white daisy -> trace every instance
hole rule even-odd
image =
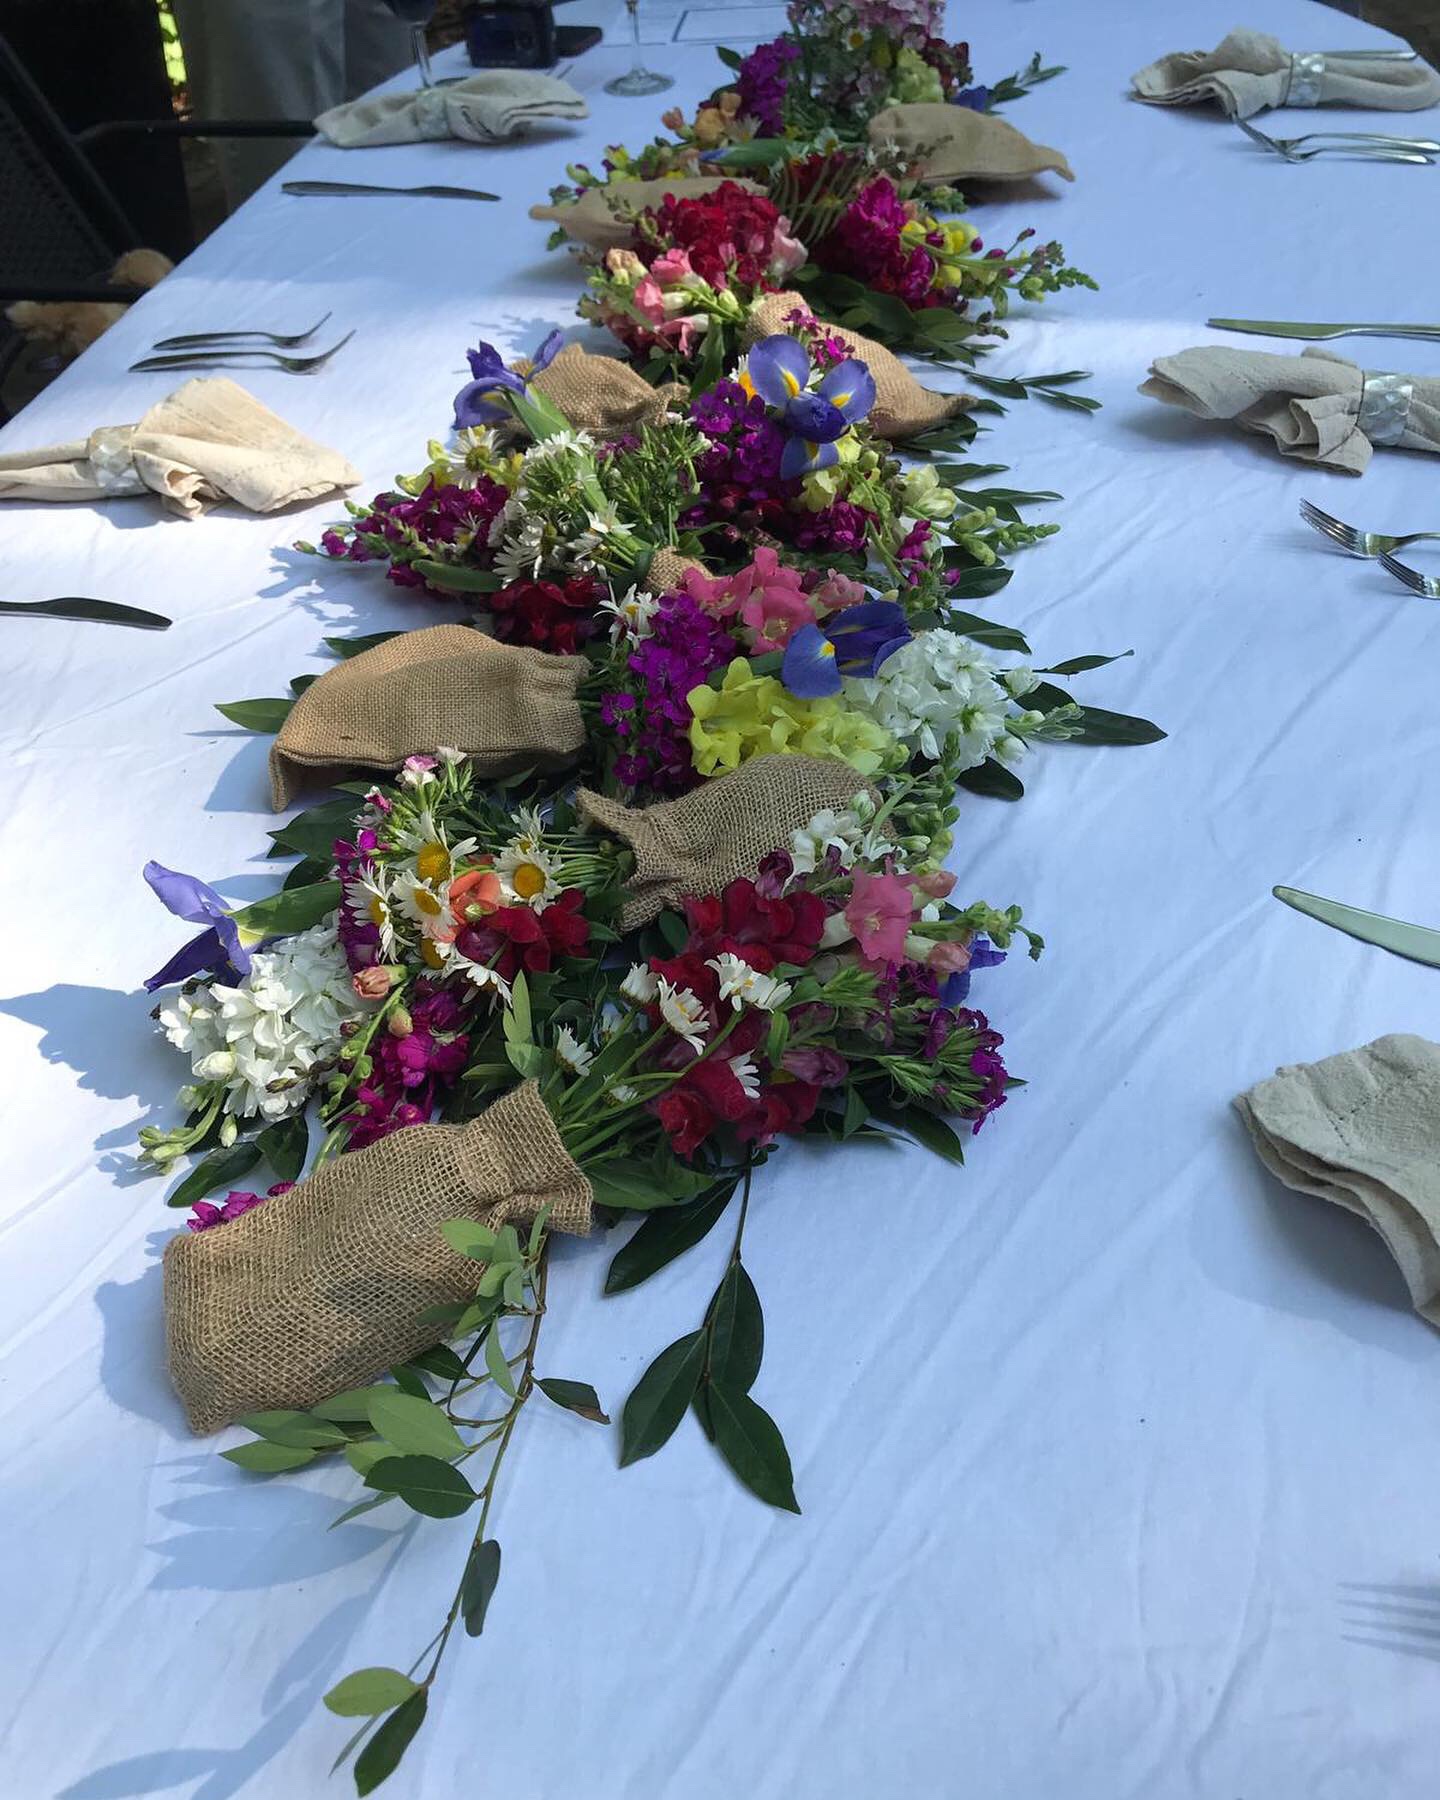
[[[722,1001],[728,998],[737,1012],[746,1004],[763,1011],[775,1011],[791,995],[791,985],[753,967],[743,959],[726,951],[706,962],[719,976],[719,994]]]
[[[699,1055],[710,1026],[703,1004],[691,990],[673,985],[663,976],[658,981],[659,1004],[662,1017],[675,1033],[681,1038]]]
[[[474,961],[453,948],[447,960],[447,967],[460,970],[480,991],[493,990],[505,1006],[509,1007],[512,1000],[511,986],[491,967]]]
[[[620,992],[634,1002],[644,1005],[654,1001],[659,990],[657,979],[647,964],[634,963],[620,985]]]
[[[568,1027],[562,1025],[557,1032],[555,1046],[556,1057],[563,1065],[577,1075],[582,1077],[588,1073],[594,1060],[594,1052],[584,1045]]]
[[[513,839],[498,856],[495,866],[507,903],[526,905],[536,912],[542,912],[561,891],[561,886],[555,875],[556,859],[532,841],[527,846]]]
[[[747,1098],[752,1100],[758,1098],[760,1090],[758,1074],[753,1056],[748,1052],[730,1059],[728,1065],[735,1076]]]
[[[393,960],[396,941],[391,912],[390,896],[381,875],[372,868],[345,885],[345,902],[353,918],[376,926],[379,930],[381,951],[385,960]]]
[[[600,602],[598,610],[610,614],[613,619],[609,629],[610,642],[617,644],[623,636],[637,642],[650,635],[652,618],[658,607],[658,598],[651,593],[639,591],[633,584],[621,599],[610,598]]]
[[[418,927],[424,936],[435,937],[448,931],[450,922],[444,893],[429,882],[420,879],[418,875],[402,871],[396,875],[392,889],[393,905],[400,915]]]

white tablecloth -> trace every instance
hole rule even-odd
[[[1362,484],[1282,462],[1267,446],[1136,397],[1150,358],[1206,339],[1207,314],[1430,317],[1440,170],[1269,160],[1213,113],[1150,110],[1125,98],[1130,71],[1166,50],[1212,44],[1233,21],[1207,2],[992,3],[963,12],[982,79],[1043,51],[1071,69],[1010,115],[1078,171],[986,211],[987,239],[1033,221],[1103,283],[1016,320],[993,371],[1095,370],[1096,418],[1016,405],[979,447],[1025,487],[1061,489],[1063,536],[1025,556],[994,612],[1027,628],[1043,662],[1095,649],[1137,655],[1077,684],[1091,702],[1155,716],[1173,735],[1149,750],[1051,749],[1033,761],[1023,804],[967,803],[956,861],[963,894],[1023,903],[1051,949],[987,977],[982,993],[1028,1081],[955,1173],[917,1151],[788,1149],[765,1170],[746,1253],[768,1314],[760,1397],[788,1434],[804,1517],[771,1513],[729,1480],[691,1422],[656,1459],[617,1473],[614,1436],[549,1408],[526,1415],[495,1518],[506,1566],[484,1639],[453,1650],[440,1705],[386,1794],[556,1800],[1051,1800],[1430,1800],[1440,1699],[1440,1346],[1367,1229],[1264,1178],[1227,1103],[1271,1069],[1399,1030],[1440,1035],[1440,978],[1303,921],[1268,897],[1279,880],[1432,923],[1440,912],[1435,609],[1329,548],[1297,520],[1300,496],[1381,529],[1437,525],[1435,460],[1382,451]],[[465,1528],[378,1518],[326,1533],[353,1481],[336,1469],[265,1485],[187,1436],[161,1367],[159,1250],[178,1220],[129,1160],[139,1122],[171,1120],[180,1063],[149,1031],[140,983],[179,937],[138,877],[151,855],[248,898],[266,891],[264,741],[228,729],[210,703],[282,691],[330,631],[369,631],[447,617],[360,570],[321,567],[285,549],[339,510],[181,522],[133,500],[99,509],[7,506],[0,515],[7,595],[94,594],[174,614],[166,636],[4,619],[3,1056],[3,1776],[14,1800],[318,1795],[341,1736],[318,1696],[351,1667],[410,1660],[437,1624],[464,1553]],[[300,155],[304,175],[497,186],[505,204],[295,200],[264,190],[2,435],[8,449],[134,418],[174,382],[125,368],[158,335],[234,323],[300,329],[328,308],[357,338],[320,376],[248,375],[251,390],[384,484],[445,424],[467,346],[486,336],[519,353],[573,318],[576,276],[524,213],[568,159],[647,137],[670,98],[692,103],[719,71],[705,48],[650,52],[680,79],[673,96],[625,103],[599,93],[624,53],[606,48],[573,72],[595,107],[588,128],[492,152],[453,145]],[[552,1284],[543,1370],[594,1382],[613,1411],[654,1352],[698,1323],[725,1256],[720,1234],[633,1295],[601,1298],[606,1247],[564,1246]],[[1298,0],[1270,0],[1250,21],[1302,49],[1376,42],[1373,30]],[[1360,343],[1369,367],[1440,370],[1436,346]]]

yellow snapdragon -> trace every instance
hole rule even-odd
[[[793,696],[775,676],[755,676],[748,660],[736,657],[729,665],[719,689],[700,684],[686,696],[692,715],[690,741],[696,769],[706,777],[737,768],[743,761],[760,754],[784,753],[839,757],[867,777],[879,771],[894,755],[896,742],[892,734],[836,696],[806,701]]]

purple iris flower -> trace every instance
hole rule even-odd
[[[549,365],[563,344],[563,333],[557,329],[549,334],[536,353],[529,374],[522,375],[509,368],[496,348],[487,342],[466,353],[473,379],[455,396],[455,429],[493,424],[509,416],[507,408],[498,400],[489,397],[502,390],[523,396],[531,378]]]
[[[893,601],[866,601],[831,616],[823,625],[804,625],[792,636],[782,658],[781,679],[787,690],[801,698],[812,699],[839,694],[843,676],[872,677],[887,657],[912,637],[902,608]]]
[[[968,997],[973,974],[976,970],[996,966],[1006,961],[1006,953],[998,949],[985,937],[976,937],[971,947],[970,963],[964,971],[949,976],[941,987],[939,998],[943,1007],[952,1008],[962,1005]]]
[[[235,921],[228,914],[223,899],[212,887],[192,876],[170,870],[152,860],[143,867],[144,878],[169,911],[187,922],[203,924],[208,927],[183,947],[162,969],[145,981],[144,987],[151,992],[170,984],[183,981],[202,970],[231,970],[241,977],[250,971],[250,953],[243,947]]]
[[[977,85],[955,94],[951,99],[951,104],[982,112],[990,110],[991,90],[983,85]]]
[[[812,372],[809,354],[799,340],[781,333],[760,340],[747,355],[747,371],[751,385],[777,416],[788,437],[778,473],[785,480],[834,465],[840,458],[834,442],[870,411],[876,397],[875,383],[865,362],[850,358],[829,370],[813,392],[808,387]]]

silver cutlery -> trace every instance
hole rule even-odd
[[[299,374],[312,372],[327,363],[355,335],[353,330],[328,350],[308,357],[290,357],[271,350],[221,347],[145,357],[130,366],[131,373],[257,364]]]
[[[1286,886],[1272,888],[1273,895],[1296,910],[1362,941],[1376,945],[1408,959],[1432,965],[1440,965],[1440,931],[1370,912]]]
[[[280,334],[254,329],[219,330],[176,335],[159,340],[151,346],[154,352],[176,351],[203,346],[222,346],[244,339],[259,339],[279,349],[293,349],[305,343],[316,334],[332,315],[328,310],[319,321],[307,330],[296,334]]]
[[[1324,154],[1342,154],[1378,161],[1429,163],[1433,155],[1440,152],[1440,141],[1362,133],[1320,132],[1289,139],[1272,138],[1243,120],[1237,118],[1232,121],[1256,143],[1291,162],[1302,162]]]
[[[1440,539],[1440,532],[1426,531],[1395,535],[1366,532],[1335,518],[1303,498],[1300,505],[1301,516],[1310,525],[1351,555],[1360,558],[1373,559],[1418,541]]]
[[[1383,336],[1431,341],[1440,340],[1440,325],[1428,324],[1348,323],[1321,323],[1250,319],[1212,318],[1205,321],[1209,327],[1251,334],[1318,341],[1353,335]]]
[[[316,180],[292,180],[282,183],[282,191],[288,194],[303,196],[375,195],[398,195],[495,201],[500,197],[492,193],[463,187],[433,184],[405,187]]]
[[[0,613],[40,615],[76,621],[109,623],[151,630],[167,630],[173,622],[165,616],[127,605],[82,597],[62,597],[49,600],[28,602],[0,601]]]
[[[1355,61],[1408,62],[1418,60],[1418,53],[1412,50],[1405,51],[1391,49],[1326,51],[1318,53],[1328,61]]]
[[[1395,559],[1389,552],[1381,553],[1378,559],[1383,567],[1413,593],[1429,599],[1440,599],[1440,579],[1426,576]]]

